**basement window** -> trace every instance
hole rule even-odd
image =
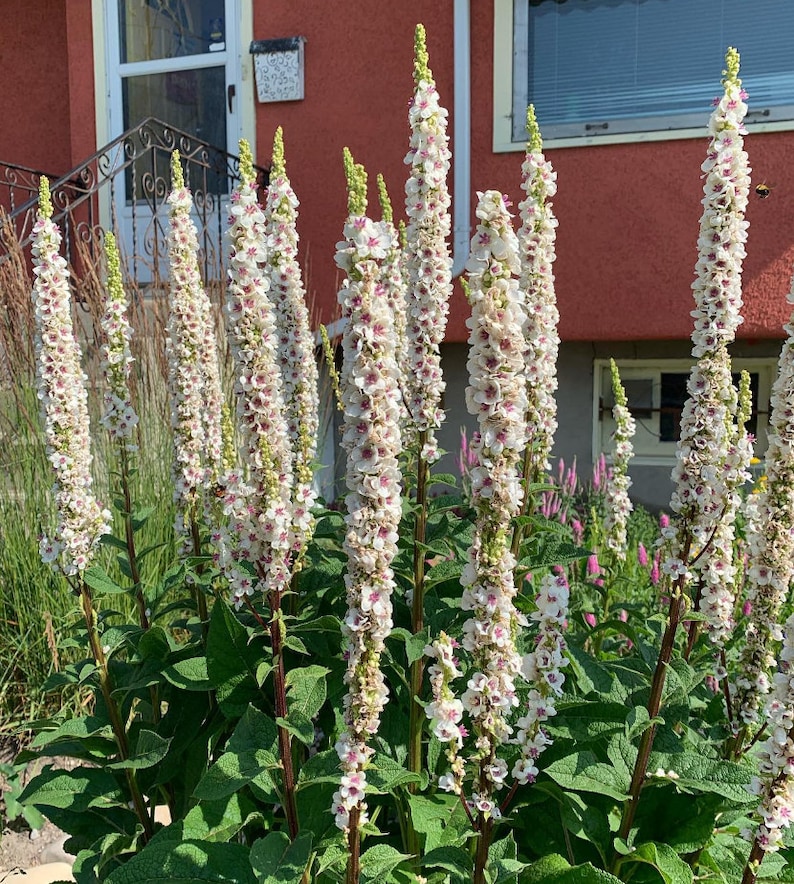
[[[683,360],[624,360],[617,363],[630,410],[636,422],[636,432],[633,441],[635,463],[639,465],[672,465],[680,432],[682,412],[687,399],[687,384],[692,364]],[[746,369],[751,375],[752,413],[746,429],[756,438],[755,451],[757,456],[764,457],[767,445],[767,431],[770,393],[777,366],[776,359],[758,360],[734,359],[734,385],[738,388],[740,372]],[[593,454],[595,459],[602,452],[611,453],[615,423],[612,416],[613,400],[609,361],[600,359],[595,362],[595,388]]]

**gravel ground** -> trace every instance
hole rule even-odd
[[[25,869],[53,862],[67,862],[72,860],[65,852],[63,846],[66,836],[62,831],[47,821],[41,830],[31,830],[21,818],[8,825],[4,825],[0,834],[0,884],[9,877],[9,873],[18,869]],[[0,737],[0,760],[11,762],[20,747],[16,742]],[[73,768],[76,764],[73,759],[56,757],[46,761],[57,767],[65,769]],[[23,777],[23,782],[27,782],[41,766],[41,762],[31,762]],[[5,790],[5,779],[0,773],[0,792]],[[2,806],[0,806],[0,825],[5,823]]]

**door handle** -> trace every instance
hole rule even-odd
[[[233,111],[233,100],[236,94],[236,88],[235,84],[229,84],[227,87],[227,98],[229,114]]]

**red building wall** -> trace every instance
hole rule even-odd
[[[341,156],[345,144],[370,172],[372,202],[376,172],[385,174],[398,218],[402,213],[408,136],[407,105],[413,92],[412,69],[414,25],[420,19],[427,28],[430,62],[444,104],[450,109],[450,137],[454,117],[453,3],[360,1],[356,6],[312,0],[254,0],[254,39],[302,35],[307,38],[304,101],[256,105],[258,160],[266,163],[276,125],[284,127],[288,170],[301,204],[300,233],[308,287],[326,322],[334,318],[339,277],[332,258],[345,216],[346,198]],[[695,139],[547,150],[559,177],[555,208],[559,221],[556,271],[562,340],[602,340],[685,339],[690,333],[691,294],[702,191],[700,168],[706,145],[704,108],[704,137]],[[3,4],[3,36],[0,53],[3,88],[0,92],[0,158],[61,174],[96,150],[91,0],[29,0]],[[779,337],[790,310],[785,300],[794,260],[794,204],[787,181],[788,153],[794,144],[794,132],[747,136],[746,145],[756,180],[774,184],[769,200],[750,197],[748,258],[745,264],[745,321],[739,334],[748,339]],[[471,0],[472,190],[501,189],[519,203],[521,153],[492,153],[493,2]],[[452,304],[448,338],[464,342],[468,309],[459,288]]]
[[[66,13],[63,3],[48,3],[44,0],[32,0],[26,3],[3,3],[3,38],[0,42],[0,65],[3,87],[0,91],[0,159],[50,171],[66,170],[69,157],[69,102],[68,79],[53,74],[67,69]]]
[[[412,93],[412,40],[417,19],[427,27],[430,62],[443,101],[450,111],[449,135],[453,135],[453,2],[387,4],[376,0],[363,0],[352,9],[340,4],[292,0],[283,3],[255,4],[254,38],[263,39],[300,35],[306,36],[305,99],[299,102],[257,105],[258,161],[266,161],[275,126],[284,126],[288,172],[301,203],[300,229],[309,284],[326,320],[332,318],[338,281],[332,255],[345,215],[345,185],[340,154],[345,144],[368,169],[372,182],[378,170],[384,173],[399,218],[406,171],[402,161],[408,145],[407,103]],[[556,149],[547,152],[559,176],[555,208],[559,221],[556,272],[562,340],[682,339],[690,336],[691,285],[694,275],[702,194],[701,167],[706,147],[705,127],[708,109],[704,109],[704,137],[696,139]],[[794,255],[794,200],[787,195],[787,153],[794,145],[794,132],[747,136],[746,143],[756,183],[762,179],[777,185],[765,202],[750,196],[748,257],[745,264],[745,322],[739,333],[745,339],[779,337],[790,312],[786,300]],[[520,198],[521,153],[492,153],[493,4],[487,0],[471,0],[472,190],[501,189],[517,204]],[[465,341],[468,308],[457,290],[448,328],[449,340]],[[719,90],[720,71],[715,71],[715,96]]]

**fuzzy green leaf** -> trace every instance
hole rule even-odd
[[[693,880],[692,870],[678,855],[673,848],[668,845],[649,842],[640,845],[629,855],[621,860],[621,867],[632,862],[640,862],[649,864],[658,870],[666,884],[692,884]]]
[[[594,753],[589,750],[584,750],[557,760],[545,768],[548,775],[563,788],[606,795],[620,801],[626,800],[630,781],[611,766],[598,761]]]
[[[155,884],[162,881],[171,884],[199,884],[203,882],[223,882],[227,884],[258,884],[249,861],[249,850],[242,845],[231,843],[216,843],[193,840],[188,840],[177,844],[169,842],[153,843],[111,874],[105,884]]]
[[[107,765],[111,769],[127,769],[138,770],[152,767],[162,761],[169,749],[171,739],[165,739],[155,732],[143,728],[139,733],[137,742],[130,758]]]
[[[312,854],[312,834],[307,832],[300,833],[292,843],[284,832],[270,832],[267,836],[258,840],[253,844],[250,857],[252,866],[257,878],[258,884],[300,884]]]
[[[122,594],[128,594],[130,590],[117,584],[101,567],[95,565],[86,569],[83,575],[84,582],[92,589],[96,592],[103,595]]]
[[[368,849],[361,857],[361,883],[389,880],[388,875],[402,862],[410,858],[409,854],[402,854],[393,847],[385,844],[378,844]]]
[[[191,691],[199,691],[206,692],[212,687],[209,678],[206,657],[192,657],[178,662],[163,669],[163,675],[168,682],[181,689]]]

